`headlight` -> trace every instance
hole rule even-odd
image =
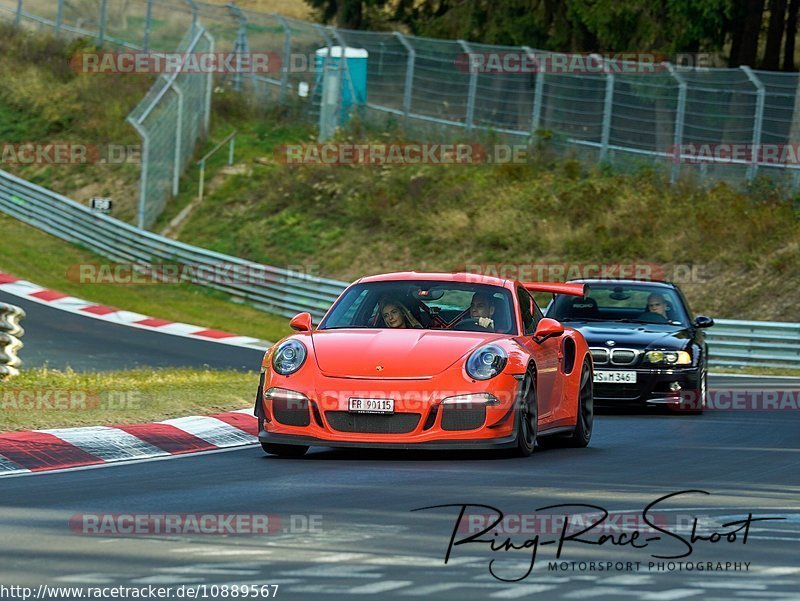
[[[272,358],[272,365],[276,372],[282,375],[289,375],[297,371],[303,364],[307,355],[307,351],[305,345],[299,341],[292,339],[281,344],[276,350]]]
[[[499,346],[490,344],[482,347],[472,353],[466,363],[465,369],[468,375],[472,378],[478,380],[487,380],[496,376],[503,370],[507,362],[508,357],[506,351]]]
[[[674,365],[686,365],[691,364],[691,357],[689,353],[685,351],[665,351],[657,350],[655,351],[649,351],[645,353],[644,359],[646,362],[659,364]]]

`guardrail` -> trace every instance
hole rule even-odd
[[[191,268],[191,277],[184,271],[182,279],[225,292],[260,309],[288,317],[307,310],[318,321],[347,285],[343,282],[260,264],[176,241],[135,227],[103,214],[99,214],[68,198],[0,170],[0,211],[59,238],[87,248],[116,262],[131,263],[144,269],[155,265],[176,264]],[[743,321],[721,319],[707,332],[712,366],[800,367],[800,323]]]
[[[709,347],[710,365],[715,366],[728,366],[789,367],[800,368],[800,324],[787,322],[770,322],[717,319],[714,327],[708,330],[707,340]]]
[[[343,282],[312,276],[296,271],[264,265],[179,242],[135,227],[106,215],[93,212],[88,208],[68,198],[0,170],[0,211],[5,213],[54,236],[89,249],[113,261],[147,267],[164,265],[185,267],[180,273],[181,279],[226,292],[232,296],[269,312],[290,317],[301,311],[308,311],[318,320],[347,285]]]
[[[25,311],[19,307],[4,303],[0,303],[0,380],[19,374],[18,368],[21,364],[21,360],[17,354],[23,346],[21,339],[25,332],[19,322],[26,316]]]

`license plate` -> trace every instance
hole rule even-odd
[[[633,371],[619,371],[599,370],[594,372],[594,377],[593,379],[595,383],[636,383],[637,372]]]
[[[389,414],[394,413],[394,399],[388,399],[354,398],[349,398],[349,412],[356,413],[366,413]]]

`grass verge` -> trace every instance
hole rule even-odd
[[[191,369],[146,369],[116,372],[82,373],[41,368],[24,371],[18,376],[5,382],[0,390],[0,432],[33,429],[143,423],[190,415],[207,415],[251,406],[258,383],[258,374],[249,372],[199,370]]]
[[[108,263],[107,259],[43,233],[8,216],[0,214],[0,270],[43,286],[90,301],[163,319],[199,325],[272,341],[276,341],[291,332],[286,318],[272,315],[233,301],[224,293],[189,284],[147,284],[131,285],[82,283],[69,280],[66,273],[71,266],[86,263]]]

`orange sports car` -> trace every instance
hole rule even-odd
[[[526,283],[476,275],[405,272],[361,278],[343,292],[314,330],[309,312],[294,316],[290,325],[296,332],[269,348],[263,359],[255,412],[259,420],[259,439],[266,453],[294,457],[302,456],[310,446],[416,449],[512,449],[523,457],[532,454],[540,437],[582,448],[590,442],[593,420],[593,364],[587,344],[581,333],[543,315],[530,292],[544,292],[585,296],[584,284]]]

